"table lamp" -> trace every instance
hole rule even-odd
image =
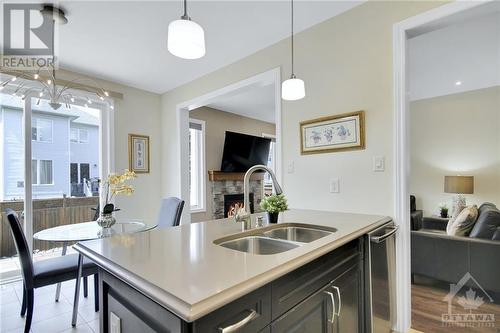
[[[454,193],[453,199],[452,210],[452,217],[456,217],[462,209],[466,207],[466,197],[462,194],[473,194],[474,186],[474,176],[445,176],[444,183],[444,193]]]

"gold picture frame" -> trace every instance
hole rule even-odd
[[[149,136],[134,134],[128,134],[129,148],[129,170],[138,173],[150,173],[150,141]]]
[[[347,113],[330,116],[300,122],[300,133],[301,155],[311,154],[326,153],[344,151],[360,150],[365,149],[365,111],[357,111],[355,112]]]

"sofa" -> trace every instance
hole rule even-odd
[[[419,230],[422,226],[423,215],[423,211],[421,210],[417,210],[416,207],[416,199],[414,195],[410,195],[410,216],[411,230]]]
[[[446,235],[446,223],[437,223],[431,218],[424,217],[422,221],[422,229],[411,231],[411,248],[412,278],[416,275],[424,276],[430,278],[449,283],[457,283],[468,271],[475,278],[484,289],[496,293],[500,293],[500,211],[492,202],[480,205],[478,217],[468,237]]]

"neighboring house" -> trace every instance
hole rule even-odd
[[[33,198],[49,198],[67,196],[82,196],[92,194],[92,191],[84,191],[83,182],[99,175],[99,128],[98,118],[80,108],[62,109],[55,111],[46,106],[41,106],[33,109],[32,124],[32,170]],[[0,168],[0,200],[9,200],[22,199],[24,195],[23,163],[24,153],[22,118],[22,109],[15,105],[9,105],[3,101],[0,107],[0,156],[2,156],[2,164]]]

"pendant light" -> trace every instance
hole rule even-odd
[[[171,22],[168,27],[168,39],[167,44],[169,52],[178,57],[185,59],[197,59],[203,57],[205,54],[205,41],[203,28],[189,17],[187,13],[187,5],[186,0],[184,0],[184,13],[181,19]]]
[[[296,78],[294,71],[294,4],[293,0],[291,0],[291,57],[292,73],[290,79],[286,80],[282,83],[282,99],[287,100],[297,100],[301,99],[305,97],[305,85],[303,80]]]

